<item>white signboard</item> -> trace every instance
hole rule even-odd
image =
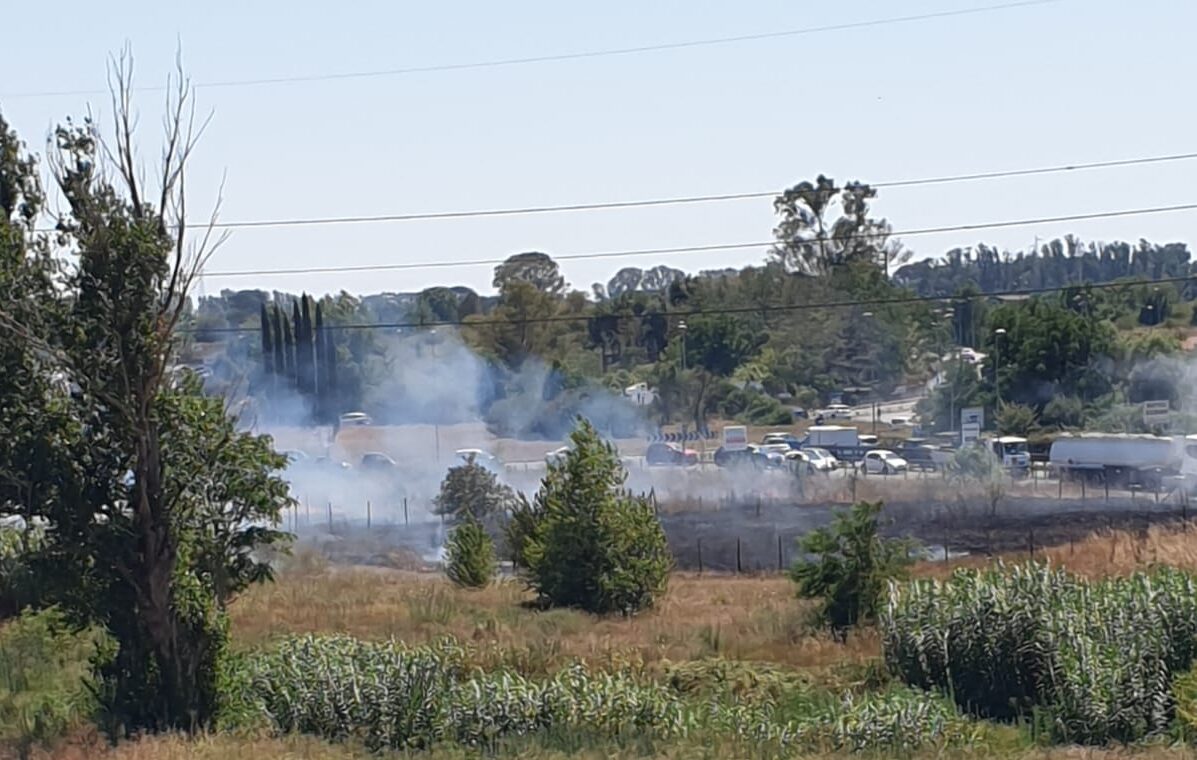
[[[746,449],[748,444],[748,431],[746,426],[729,426],[723,428],[723,447],[725,451],[740,451]]]
[[[961,425],[961,446],[967,446],[973,444],[979,439],[981,431],[981,425],[974,423],[966,423]]]
[[[1166,423],[1169,419],[1171,415],[1170,404],[1169,400],[1159,400],[1155,401],[1148,401],[1143,403],[1143,420],[1146,425],[1155,425]]]
[[[961,427],[962,431],[966,426],[975,425],[979,428],[984,428],[984,407],[969,407],[967,408],[962,408],[960,413]]]

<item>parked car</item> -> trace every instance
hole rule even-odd
[[[794,470],[804,475],[812,475],[817,472],[808,453],[802,450],[791,450],[784,455],[785,462]]]
[[[340,415],[339,420],[340,427],[367,426],[372,424],[371,418],[363,412],[351,412]]]
[[[339,460],[335,460],[327,456],[321,456],[313,460],[313,467],[334,471],[344,471],[352,469],[350,463]]]
[[[908,462],[891,451],[883,449],[876,449],[866,453],[863,459],[863,466],[866,473],[871,474],[894,474],[908,470]]]
[[[645,457],[646,464],[650,466],[688,466],[698,464],[699,458],[698,452],[690,449],[686,449],[675,443],[656,442],[649,445],[646,450]]]
[[[753,465],[758,463],[757,454],[757,446],[749,443],[746,448],[738,449],[728,449],[722,446],[715,451],[713,459],[717,467],[732,467],[746,465]]]
[[[798,437],[791,433],[767,433],[762,440],[762,444],[766,445],[775,444],[783,444],[787,445],[792,449],[797,449],[801,447],[802,442]]]
[[[811,447],[803,450],[806,454],[813,467],[818,471],[823,472],[828,472],[838,468],[840,464],[838,459],[826,449],[817,447]]]
[[[547,453],[546,454],[545,459],[547,464],[555,464],[564,461],[565,457],[571,450],[569,446],[563,446]]]
[[[494,455],[481,449],[460,449],[455,452],[455,456],[458,463],[462,465],[472,463],[497,473],[502,472],[504,468],[502,462]]]
[[[290,449],[277,451],[286,458],[289,467],[301,467],[311,463],[311,458],[304,452],[300,450]]]
[[[368,452],[361,457],[360,466],[363,470],[388,472],[394,470],[397,466],[396,462],[386,454],[379,452]]]
[[[785,443],[772,443],[768,444],[763,444],[757,447],[756,454],[761,463],[768,467],[782,467],[786,462],[786,455],[793,451],[789,445]]]
[[[845,404],[839,403],[828,405],[821,413],[826,419],[850,419],[852,416],[852,408]]]

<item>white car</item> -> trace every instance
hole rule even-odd
[[[564,446],[547,453],[545,457],[546,464],[554,464],[562,462],[570,451],[571,450],[569,446]]]
[[[342,427],[361,426],[367,426],[373,423],[368,414],[361,412],[351,412],[340,415],[339,421]]]
[[[775,444],[763,444],[758,446],[756,451],[757,455],[762,458],[766,466],[777,467],[781,466],[786,462],[786,457],[792,450],[788,444],[782,443]]]
[[[827,419],[851,419],[852,415],[852,408],[845,404],[831,404],[823,410],[822,414]]]
[[[503,469],[503,464],[497,457],[481,449],[460,449],[455,452],[455,456],[458,462],[462,465],[473,463],[490,470],[500,473]]]
[[[813,467],[820,472],[828,472],[838,468],[840,464],[837,458],[824,448],[812,447],[803,450]]]
[[[892,451],[877,449],[866,453],[863,460],[864,471],[868,474],[893,474],[907,471],[908,463]]]

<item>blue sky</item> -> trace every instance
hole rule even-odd
[[[239,88],[199,88],[198,103],[215,114],[189,175],[194,204],[209,200],[225,175],[223,220],[378,214],[586,202],[774,189],[825,173],[839,180],[877,181],[1197,151],[1191,34],[1197,22],[1197,4],[1187,0],[1061,0],[1049,4],[917,22],[636,55],[388,77]],[[162,84],[181,41],[187,69],[196,82],[445,64],[739,35],[976,7],[994,0],[860,0],[853,4],[774,0],[571,3],[549,2],[181,2],[131,0],[104,4],[69,2],[49,13],[33,2],[6,8],[0,109],[38,153],[50,126],[70,114],[109,113],[103,96],[11,97],[16,93],[104,88],[106,56],[130,42],[140,85]],[[526,249],[558,254],[768,240],[774,221],[769,200],[681,207],[483,219],[237,231],[208,267],[211,271],[501,258]],[[1197,202],[1197,160],[1136,168],[882,191],[873,208],[898,229]],[[904,241],[922,257],[982,241],[1013,249],[1070,232],[1088,239],[1190,240],[1197,212],[912,238]],[[434,284],[465,284],[487,292],[493,266],[389,272],[205,278],[205,289],[259,287],[311,292],[415,290]],[[690,270],[757,263],[764,250],[568,262],[562,268],[575,288],[606,280],[621,266],[664,264]],[[161,92],[140,93],[147,159],[154,157]]]

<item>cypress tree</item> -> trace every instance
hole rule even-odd
[[[313,349],[313,326],[309,304],[310,300],[306,293],[301,296],[300,304],[301,310],[300,330],[297,334],[297,359],[300,368],[302,389],[311,396],[314,403],[314,407],[318,408],[317,399],[318,388],[315,372],[316,372]]]
[[[302,319],[298,300],[292,302],[291,329],[291,337],[289,341],[292,355],[291,360],[291,373],[295,381],[295,386],[301,395],[306,392],[303,369],[301,344],[302,328]]]
[[[274,354],[272,342],[272,329],[265,303],[260,304],[260,328],[263,372],[268,384],[274,371]]]
[[[325,336],[323,324],[322,305],[317,301],[315,308],[314,333],[314,361],[316,392],[316,413],[318,421],[323,421],[328,418],[329,395],[326,360]]]
[[[291,322],[283,320],[284,356],[286,375],[294,385],[296,378],[295,347],[294,338],[292,332]]]
[[[273,309],[273,337],[274,359],[274,371],[276,376],[286,376],[285,350],[283,334],[283,326],[284,320],[280,309],[276,303]]]

